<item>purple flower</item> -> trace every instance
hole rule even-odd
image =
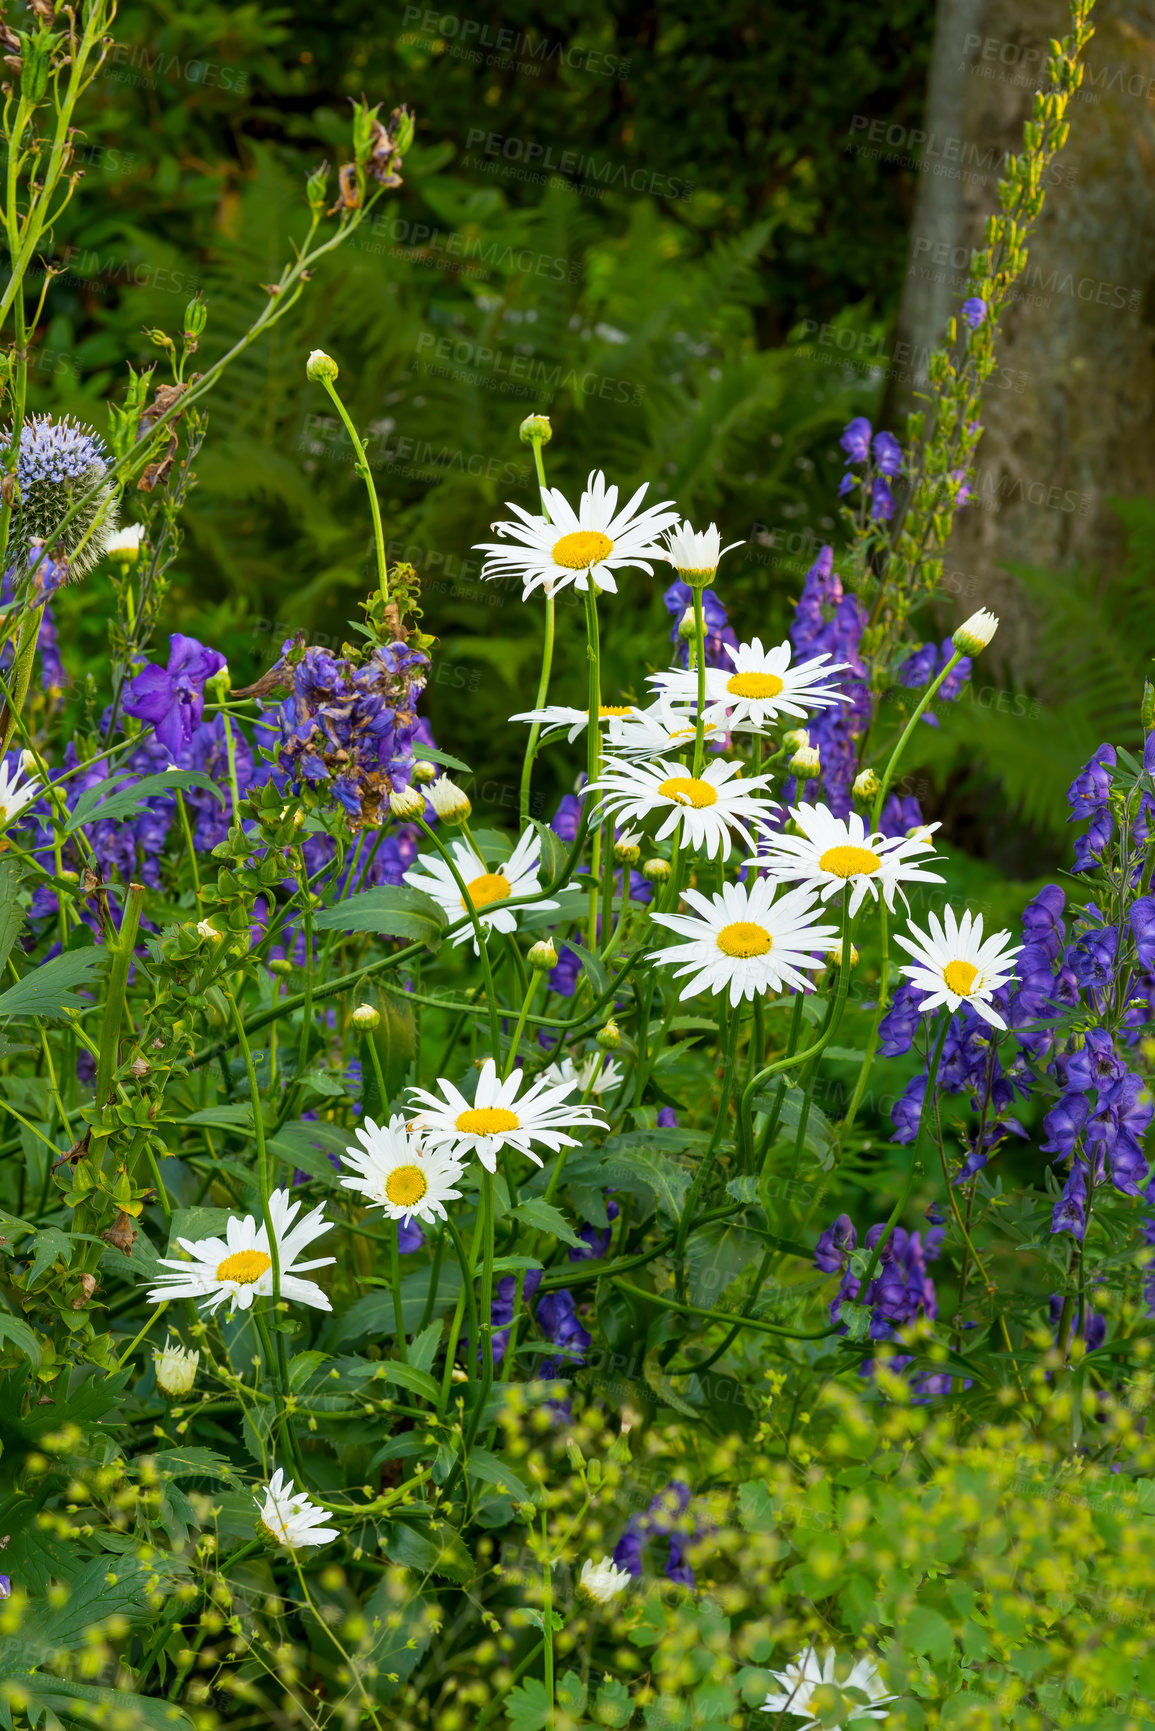
[[[1112,782],[1107,769],[1116,765],[1116,749],[1108,743],[1103,743],[1069,786],[1067,796],[1070,808],[1070,822],[1077,822],[1094,817],[1108,800]]]
[[[1141,1194],[1139,1179],[1146,1177],[1147,1166],[1140,1141],[1150,1124],[1154,1110],[1142,1078],[1135,1074],[1127,1074],[1100,1096],[1095,1111],[1087,1121],[1086,1136],[1088,1146],[1102,1149],[1109,1158],[1112,1181],[1120,1192],[1132,1195]]]
[[[961,309],[961,315],[971,330],[976,330],[983,322],[987,314],[987,303],[981,297],[971,297],[964,302]]]
[[[856,1246],[856,1230],[849,1216],[844,1213],[839,1215],[832,1225],[821,1234],[816,1245],[814,1259],[816,1266],[825,1273],[837,1272],[845,1266],[849,1254]]]
[[[1022,919],[1023,932],[1027,939],[1043,946],[1052,962],[1058,961],[1065,942],[1065,929],[1062,918],[1065,905],[1065,894],[1061,887],[1049,884],[1025,907]]]
[[[973,487],[968,479],[964,468],[956,468],[950,472],[950,479],[956,483],[957,489],[954,502],[956,510],[960,510],[966,505],[973,493]]]
[[[870,513],[873,520],[889,521],[893,516],[895,511],[895,504],[889,483],[883,476],[877,476],[872,483]]]
[[[917,1137],[922,1106],[928,1077],[924,1074],[913,1078],[892,1108],[891,1115],[896,1132],[890,1140],[903,1144],[912,1143]]]
[[[1086,1167],[1076,1160],[1069,1175],[1060,1198],[1053,1210],[1051,1228],[1052,1233],[1068,1232],[1082,1243],[1086,1228],[1085,1206],[1086,1202]]]
[[[415,1220],[411,1219],[407,1221],[398,1221],[398,1246],[400,1254],[408,1254],[416,1252],[423,1247],[425,1240],[423,1230]]]
[[[1082,1335],[1090,1351],[1102,1345],[1106,1337],[1106,1318],[1088,1309],[1083,1319]],[[1050,1294],[1048,1308],[1050,1324],[1057,1329],[1061,1319],[1064,1300],[1061,1294]],[[1068,1328],[1073,1332],[1078,1312],[1078,1303],[1073,1306]],[[1065,1346],[1069,1344],[1070,1334],[1067,1342],[1061,1342],[1056,1335],[1056,1344]]]
[[[929,684],[934,675],[938,657],[936,646],[932,642],[923,645],[904,660],[897,669],[898,682],[905,687],[919,689]]]
[[[866,460],[869,449],[872,431],[870,422],[864,417],[859,416],[851,420],[843,431],[839,441],[841,448],[846,452],[849,462],[861,463]]]
[[[657,1126],[663,1128],[678,1128],[678,1118],[673,1108],[665,1107],[660,1110],[657,1116]]]
[[[838,498],[844,498],[860,484],[860,478],[852,472],[848,471],[841,479],[837,492]]]
[[[0,1599],[5,1599],[11,1596],[11,1585],[10,1578],[6,1575],[0,1574]]]
[[[904,1056],[910,1050],[921,1020],[921,1016],[913,997],[910,986],[904,982],[896,991],[890,1008],[880,1024],[879,1031],[880,1043],[878,1048],[884,1057]]]
[[[551,823],[551,827],[560,839],[567,844],[572,844],[576,837],[581,819],[583,801],[580,795],[571,793],[563,796]]]
[[[1140,966],[1145,969],[1155,968],[1155,896],[1148,895],[1135,900],[1130,909],[1130,921],[1132,933],[1136,942],[1137,956]]]
[[[1087,990],[1101,991],[1110,986],[1114,978],[1118,941],[1118,928],[1108,925],[1088,933],[1068,949],[1066,958],[1080,986]]]
[[[1053,1109],[1044,1117],[1043,1127],[1047,1140],[1040,1144],[1041,1152],[1057,1154],[1062,1158],[1069,1158],[1074,1151],[1075,1145],[1086,1125],[1089,1112],[1089,1102],[1082,1092],[1070,1092],[1064,1094]]]
[[[971,676],[972,666],[971,658],[964,656],[942,682],[936,695],[937,699],[943,701],[954,701],[958,696]],[[941,642],[936,673],[942,673],[955,653],[953,641],[949,638]]]
[[[738,639],[728,620],[727,610],[714,590],[705,588],[702,595],[702,602],[705,633],[705,653],[707,666],[732,671],[733,664],[725,653],[724,644],[737,649]],[[676,660],[683,668],[688,666],[689,645],[679,634],[680,622],[687,608],[693,606],[693,594],[688,584],[678,578],[663,594],[664,605],[671,616],[670,637]]]
[[[877,469],[882,475],[893,477],[901,472],[903,461],[902,447],[894,436],[888,432],[881,431],[874,437],[872,447]]]
[[[166,669],[154,664],[147,665],[126,687],[122,706],[129,716],[152,725],[157,739],[175,759],[183,746],[188,744],[203,714],[205,682],[226,665],[224,656],[189,637],[175,633],[170,638],[170,655]]]
[[[547,1293],[537,1306],[536,1313],[537,1321],[543,1332],[560,1350],[561,1363],[582,1364],[592,1337],[578,1320],[572,1292],[564,1288]],[[543,1377],[561,1376],[559,1361],[548,1359],[543,1361],[541,1369]]]
[[[1070,1088],[1103,1090],[1109,1088],[1126,1073],[1126,1065],[1116,1053],[1110,1034],[1105,1029],[1092,1029],[1087,1032],[1083,1047],[1072,1052],[1065,1061],[1066,1085]]]
[[[508,1346],[514,1311],[519,1276],[511,1274],[503,1277],[498,1281],[496,1294],[491,1305],[491,1322],[498,1331],[493,1334],[492,1343],[494,1365],[501,1363]],[[540,1283],[542,1276],[542,1269],[525,1270],[523,1299],[527,1307]],[[477,1348],[477,1363],[481,1363],[483,1350],[479,1341]]]

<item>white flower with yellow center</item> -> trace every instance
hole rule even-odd
[[[24,765],[23,760],[11,771],[7,761],[0,762],[0,825],[6,826],[14,820],[24,808],[38,798],[42,790],[42,784],[39,778],[34,776],[22,781]]]
[[[589,788],[604,795],[593,823],[602,815],[612,815],[626,824],[640,823],[655,812],[665,816],[655,836],[659,841],[680,828],[684,842],[694,849],[703,848],[709,857],[729,858],[734,830],[750,848],[754,844],[750,826],[757,834],[766,824],[766,805],[755,796],[769,786],[769,776],[740,778],[742,764],[717,758],[705,766],[700,777],[689,774],[685,765],[667,760],[637,764],[607,756],[603,761],[601,776]]]
[[[578,1591],[589,1601],[598,1605],[606,1605],[630,1585],[632,1578],[628,1570],[617,1567],[610,1556],[604,1555],[598,1563],[588,1557],[583,1563],[578,1583]]]
[[[722,549],[718,527],[712,522],[706,531],[694,531],[687,520],[666,533],[666,557],[684,579],[706,581],[715,574],[722,555],[743,544],[738,542]]]
[[[578,1065],[568,1053],[561,1061],[550,1064],[543,1074],[543,1078],[550,1083],[563,1084],[569,1089],[577,1089],[583,1095],[588,1091],[597,1099],[619,1087],[623,1079],[623,1071],[608,1053],[596,1052],[585,1056]]]
[[[355,1133],[361,1147],[348,1147],[341,1161],[358,1175],[342,1178],[342,1185],[361,1194],[390,1218],[407,1223],[414,1217],[425,1224],[446,1216],[445,1202],[460,1198],[461,1192],[454,1187],[464,1168],[444,1151],[425,1149],[419,1136],[408,1131],[404,1116],[395,1113],[387,1126],[380,1126],[368,1117]]]
[[[990,1003],[991,995],[1011,978],[1013,959],[1023,946],[1008,944],[1011,934],[1005,929],[983,940],[983,917],[966,910],[959,921],[950,907],[945,906],[941,923],[934,913],[929,914],[929,933],[910,923],[907,936],[895,933],[895,941],[915,959],[900,970],[911,982],[913,989],[931,994],[918,1005],[920,1012],[930,1012],[945,1004],[953,1015],[965,1002],[994,1027],[1005,1030],[1005,1021]]]
[[[283,1470],[278,1468],[269,1481],[262,1496],[258,1494],[255,1498],[262,1528],[274,1542],[291,1550],[322,1545],[340,1536],[340,1530],[319,1524],[332,1517],[325,1510],[311,1503],[304,1492],[294,1492],[294,1481],[285,1479]]]
[[[568,729],[568,742],[572,743],[588,726],[588,710],[556,705],[511,715],[510,720],[541,724],[543,738],[563,729]],[[610,705],[602,704],[599,711],[599,722],[604,726],[614,720],[629,716],[633,713],[633,705]]]
[[[651,919],[687,940],[650,954],[650,961],[674,965],[677,976],[694,975],[680,993],[683,999],[708,990],[715,994],[726,991],[733,1006],[767,991],[802,990],[809,986],[802,969],[818,971],[827,967],[827,952],[838,933],[834,926],[817,924],[815,913],[817,899],[813,889],[792,889],[775,899],[776,885],[757,876],[746,883],[724,883],[721,892],[708,897],[691,888],[683,892],[692,914],[651,913]]]
[[[564,1146],[577,1146],[577,1139],[566,1133],[569,1129],[590,1125],[605,1129],[605,1122],[593,1107],[569,1100],[574,1084],[552,1085],[543,1074],[519,1096],[524,1073],[517,1069],[504,1081],[498,1077],[493,1059],[487,1059],[480,1073],[472,1103],[448,1080],[439,1077],[441,1096],[419,1088],[411,1088],[408,1095],[421,1107],[411,1126],[430,1147],[450,1147],[455,1158],[461,1162],[474,1152],[488,1171],[495,1172],[497,1156],[505,1146],[525,1155],[540,1166],[544,1163],[530,1144],[537,1143],[556,1153]]]
[[[787,1713],[806,1722],[792,1731],[836,1731],[890,1717],[884,1708],[898,1697],[887,1692],[873,1659],[862,1657],[851,1666],[839,1662],[833,1649],[828,1649],[821,1663],[813,1646],[808,1646],[780,1672],[770,1673],[782,1688],[782,1694],[768,1695],[761,1711],[779,1714]]]
[[[941,883],[945,880],[913,863],[920,856],[934,853],[928,834],[940,825],[926,826],[926,836],[889,838],[877,833],[869,834],[861,816],[855,812],[845,819],[836,817],[824,804],[796,806],[790,814],[802,835],[779,833],[770,838],[752,863],[780,882],[793,882],[819,890],[826,901],[847,885],[851,886],[849,913],[853,917],[868,893],[877,901],[880,892],[893,912],[896,891],[907,901],[902,885],[912,882]]]
[[[677,707],[664,695],[647,707],[633,706],[625,715],[610,720],[607,731],[607,751],[626,757],[663,758],[694,748],[696,734],[694,714]],[[706,742],[716,739],[723,730],[712,720],[704,719],[703,735]]]
[[[705,668],[706,718],[732,731],[760,731],[783,714],[798,718],[847,700],[841,692],[824,682],[847,665],[832,662],[826,653],[792,666],[789,640],[764,651],[760,638],[736,647],[723,644],[733,668]],[[696,704],[698,670],[675,668],[649,675],[651,682],[679,704]]]
[[[201,1308],[211,1312],[230,1299],[230,1310],[250,1308],[255,1298],[273,1296],[272,1264],[266,1227],[251,1216],[235,1217],[228,1219],[225,1238],[213,1237],[197,1241],[177,1239],[191,1260],[159,1259],[160,1265],[169,1271],[148,1294],[149,1302],[158,1303],[185,1298],[204,1301]],[[302,1204],[283,1189],[274,1191],[268,1199],[280,1270],[280,1297],[324,1310],[332,1310],[328,1297],[314,1281],[300,1278],[301,1273],[334,1263],[334,1256],[299,1263],[300,1252],[331,1228],[320,1206],[293,1225]]]
[[[618,488],[606,485],[602,472],[591,472],[576,513],[559,490],[543,487],[541,496],[546,515],[533,515],[511,501],[508,505],[519,521],[495,523],[496,534],[519,544],[511,548],[500,541],[475,547],[487,555],[480,574],[486,579],[518,575],[523,580],[523,600],[541,585],[550,595],[571,584],[585,592],[591,579],[598,588],[616,593],[614,570],[631,565],[652,574],[651,559],[665,560],[666,554],[654,539],[677,521],[677,512],[667,501],[640,509],[648,484],[643,484],[621,510],[617,511]]]
[[[537,873],[541,841],[532,830],[526,830],[506,863],[492,872],[469,843],[462,838],[449,843],[449,851],[466,889],[467,904],[447,862],[439,856],[426,856],[403,874],[403,882],[430,895],[442,906],[450,922],[458,921],[473,907],[483,928],[508,935],[517,929],[516,913],[500,905],[513,898],[537,893],[541,888]],[[477,942],[471,923],[453,934],[454,945],[472,938],[476,954]],[[556,901],[543,900],[534,905],[547,909],[557,907]]]

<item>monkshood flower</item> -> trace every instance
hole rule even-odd
[[[790,632],[795,657],[802,661],[824,653],[847,669],[838,684],[846,701],[809,717],[810,744],[818,748],[823,771],[820,781],[808,784],[807,799],[819,799],[824,792],[827,805],[839,816],[847,816],[852,806],[851,788],[859,772],[858,741],[870,726],[874,705],[859,644],[867,622],[866,610],[855,594],[845,594],[833,567],[833,550],[825,545],[808,571]],[[782,792],[787,805],[798,795],[789,782]]]
[[[836,926],[816,924],[816,894],[809,888],[792,889],[776,898],[776,886],[764,877],[753,877],[745,883],[724,883],[721,892],[708,897],[689,887],[683,893],[692,914],[651,913],[652,920],[676,933],[686,941],[650,953],[649,960],[674,967],[676,976],[694,975],[679,993],[682,1000],[702,992],[727,993],[732,1007],[766,992],[808,990],[811,984],[801,970],[817,971],[826,967],[826,953],[838,935]]]
[[[579,1320],[573,1295],[567,1288],[549,1291],[536,1307],[536,1320],[546,1337],[559,1348],[559,1355],[542,1359],[539,1374],[543,1380],[564,1380],[568,1366],[580,1365],[584,1362],[592,1337]]]
[[[583,1563],[578,1583],[578,1593],[595,1605],[607,1605],[630,1584],[632,1577],[628,1570],[617,1568],[610,1556],[604,1556],[597,1562],[587,1558]]]
[[[509,1345],[510,1329],[515,1311],[519,1276],[507,1274],[497,1282],[491,1308],[491,1321],[493,1328],[492,1345],[494,1364],[500,1364]],[[523,1298],[527,1307],[540,1285],[543,1271],[539,1268],[526,1269],[524,1276]],[[476,1362],[482,1362],[482,1348],[479,1342],[476,1352]],[[469,1343],[467,1338],[464,1343],[468,1363]]]
[[[791,667],[791,646],[788,640],[765,651],[759,638],[735,647],[725,646],[731,667],[705,669],[706,719],[732,731],[761,731],[783,714],[803,720],[812,712],[845,701],[840,691],[824,682],[845,664],[830,664],[825,654]],[[697,697],[697,671],[676,669],[649,674],[649,681],[676,704],[694,705]]]
[[[460,1198],[461,1192],[454,1187],[465,1169],[442,1150],[424,1148],[420,1136],[409,1133],[404,1117],[396,1113],[384,1127],[369,1118],[354,1132],[361,1147],[349,1146],[341,1159],[357,1175],[341,1179],[343,1187],[356,1191],[391,1218],[408,1224],[413,1217],[428,1224],[446,1217],[445,1203]]]
[[[205,682],[226,666],[225,658],[218,652],[183,634],[172,634],[170,638],[170,654],[166,668],[150,663],[126,686],[121,705],[127,715],[151,725],[157,739],[175,759],[190,740],[203,715]]]
[[[925,644],[905,659],[898,667],[897,674],[900,684],[910,689],[922,689],[942,672],[954,654],[953,641],[947,637],[938,648],[932,643]],[[941,683],[935,700],[954,701],[958,697],[971,675],[972,659],[964,656]],[[920,719],[929,725],[939,726],[938,718],[929,707]]]
[[[870,421],[862,416],[851,419],[839,439],[839,444],[847,455],[847,462],[857,464],[864,463],[869,453],[872,430]]]
[[[543,708],[517,713],[511,716],[509,720],[540,724],[543,739],[558,731],[567,730],[567,741],[572,744],[588,726],[589,711],[560,705],[550,705]],[[599,709],[599,722],[603,724],[634,714],[634,706],[628,704],[618,705],[602,704]]]
[[[737,647],[737,637],[728,622],[727,609],[713,590],[708,588],[702,591],[702,605],[705,630],[705,659],[708,667],[724,667],[728,665],[725,654],[726,646]],[[671,618],[670,638],[675,660],[682,668],[689,665],[689,641],[680,633],[680,624],[687,611],[693,607],[693,592],[687,583],[678,579],[664,591],[663,602]]]
[[[468,903],[474,910],[483,929],[508,934],[517,930],[516,912],[500,907],[501,903],[515,897],[537,894],[541,889],[538,873],[541,839],[529,829],[521,837],[508,861],[492,872],[470,844],[461,838],[449,844],[449,851],[465,886]],[[441,905],[451,922],[459,920],[469,909],[447,862],[439,856],[426,855],[404,874],[404,882],[432,896]],[[477,940],[471,923],[452,935],[454,945],[471,939],[476,954]],[[546,900],[534,905],[547,909],[557,907],[557,902]]]
[[[17,566],[27,556],[34,538],[59,550],[75,578],[85,576],[103,555],[108,540],[118,526],[115,493],[105,480],[108,452],[95,430],[66,416],[58,419],[49,413],[27,417],[22,423],[16,472],[20,492],[9,549]],[[67,514],[93,489],[97,491],[65,528],[60,527]],[[10,427],[2,435],[4,443],[12,443]]]
[[[518,544],[512,548],[499,541],[474,547],[486,555],[480,574],[485,579],[514,576],[522,578],[524,600],[539,586],[551,595],[571,584],[584,592],[592,581],[596,588],[617,593],[615,571],[630,566],[654,575],[651,560],[666,560],[666,550],[656,543],[656,537],[677,523],[678,514],[669,501],[641,508],[649,483],[641,485],[619,512],[617,486],[607,487],[603,472],[591,472],[576,513],[558,488],[543,488],[540,493],[547,516],[531,514],[513,502],[506,502],[518,520],[493,524],[496,535]]]
[[[340,1529],[321,1525],[329,1517],[328,1512],[310,1502],[305,1492],[294,1492],[294,1481],[285,1479],[283,1470],[278,1468],[272,1475],[263,1494],[255,1497],[260,1516],[260,1525],[274,1542],[292,1551],[322,1545],[340,1536]]]
[[[789,1715],[807,1721],[797,1731],[840,1731],[868,1721],[884,1721],[890,1716],[884,1708],[899,1697],[887,1692],[873,1659],[861,1657],[851,1665],[837,1657],[834,1649],[828,1649],[821,1663],[814,1646],[805,1647],[781,1672],[771,1672],[782,1693],[768,1695],[761,1711]]]
[[[24,780],[24,763],[19,758],[13,767],[6,757],[0,764],[0,826],[6,827],[16,819],[22,811],[36,800],[42,792],[42,783],[37,776],[28,776]]]
[[[250,1308],[255,1298],[273,1296],[272,1265],[266,1226],[249,1215],[241,1219],[234,1216],[227,1221],[225,1239],[213,1236],[199,1241],[177,1239],[191,1260],[158,1259],[161,1266],[169,1271],[148,1294],[149,1302],[160,1303],[182,1298],[204,1300],[200,1308],[211,1313],[228,1299],[231,1311]],[[331,1228],[320,1206],[296,1222],[302,1203],[291,1200],[289,1190],[278,1189],[268,1198],[278,1257],[281,1297],[324,1310],[332,1309],[328,1297],[315,1282],[301,1278],[302,1273],[334,1263],[335,1256],[299,1262],[301,1251]]]
[[[795,882],[818,891],[825,901],[850,885],[850,914],[853,918],[868,893],[877,901],[880,894],[893,912],[896,892],[906,901],[903,885],[914,882],[942,883],[944,879],[913,862],[925,855],[934,857],[932,844],[921,837],[890,838],[868,833],[860,815],[852,812],[847,819],[838,818],[823,805],[795,807],[790,814],[802,835],[778,834],[769,839],[753,863],[777,882]]]
[[[742,764],[716,759],[704,767],[700,777],[688,775],[684,766],[664,759],[655,764],[635,763],[610,757],[603,759],[601,776],[588,790],[605,795],[599,806],[599,815],[612,815],[632,827],[656,813],[665,817],[655,836],[660,841],[679,829],[686,846],[703,849],[709,858],[729,858],[734,830],[750,848],[754,846],[751,826],[756,835],[766,824],[766,806],[755,795],[770,787],[770,776],[751,776],[740,779]]]
[[[620,1209],[607,1192],[605,1205],[608,1225],[602,1229],[589,1222],[578,1231],[578,1237],[583,1241],[582,1246],[570,1246],[567,1252],[568,1259],[574,1262],[607,1257],[612,1241],[612,1223],[619,1215]]]
[[[1006,1029],[1005,1021],[992,1004],[993,994],[1011,978],[1011,964],[1022,946],[1009,944],[1010,934],[1006,929],[983,939],[983,916],[965,910],[960,921],[949,905],[944,907],[942,920],[931,912],[928,933],[910,922],[907,935],[895,933],[895,941],[915,959],[900,969],[920,995],[925,993],[918,1005],[920,1013],[929,1013],[945,1005],[952,1016],[965,1002],[995,1028]]]
[[[665,535],[666,550],[664,556],[683,578],[700,588],[708,578],[714,575],[722,555],[743,544],[737,541],[722,549],[719,530],[713,522],[706,531],[694,531],[687,520],[671,528]]]
[[[888,481],[883,476],[876,476],[871,483],[870,514],[872,519],[879,521],[889,521],[894,515],[896,507],[894,498]]]
[[[875,1275],[863,1293],[856,1263],[864,1267],[887,1229],[883,1222],[871,1227],[864,1238],[864,1252],[856,1257],[856,1228],[844,1213],[819,1238],[815,1252],[815,1265],[824,1273],[842,1272],[839,1288],[829,1307],[831,1320],[847,1332],[841,1316],[842,1305],[849,1300],[870,1309],[869,1338],[876,1341],[892,1338],[896,1328],[912,1321],[920,1312],[932,1318],[938,1315],[937,1298],[926,1264],[939,1256],[946,1231],[940,1226],[931,1226],[924,1243],[919,1233],[896,1227],[881,1251]]]
[[[645,1514],[631,1517],[614,1551],[613,1562],[635,1580],[641,1577],[644,1548],[655,1538],[668,1538],[668,1553],[664,1573],[671,1581],[694,1587],[694,1571],[685,1558],[686,1549],[695,1541],[696,1535],[688,1535],[681,1524],[690,1506],[691,1496],[689,1486],[682,1481],[673,1480],[653,1498]]]
[[[432,1148],[448,1147],[460,1162],[474,1152],[489,1172],[495,1172],[498,1154],[505,1148],[523,1154],[540,1166],[544,1164],[532,1145],[536,1143],[555,1153],[565,1146],[577,1146],[577,1139],[567,1134],[568,1129],[589,1126],[605,1128],[605,1121],[593,1107],[569,1099],[573,1084],[551,1085],[541,1075],[521,1094],[524,1072],[516,1069],[505,1081],[499,1078],[492,1057],[482,1067],[472,1103],[446,1078],[438,1078],[441,1096],[417,1087],[407,1091],[419,1110],[412,1126]]]
[[[881,431],[874,436],[871,447],[876,468],[882,474],[889,477],[894,477],[901,473],[903,461],[902,447],[897,439],[889,432]]]
[[[961,309],[961,316],[972,331],[976,330],[983,322],[987,314],[987,304],[985,300],[979,297],[972,297],[963,302]]]

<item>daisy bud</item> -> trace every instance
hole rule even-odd
[[[865,805],[869,805],[877,796],[881,784],[877,775],[873,769],[868,768],[861,771],[855,779],[852,788],[853,799]]]
[[[221,935],[207,918],[197,923],[196,929],[197,935],[203,940],[217,940]]]
[[[381,1019],[379,1011],[371,1004],[365,1003],[356,1007],[352,1013],[351,1019],[353,1026],[360,1030],[374,1030],[379,1026]]]
[[[634,835],[630,832],[624,832],[615,842],[613,852],[614,862],[620,866],[636,866],[641,856],[641,850]]]
[[[809,746],[809,732],[805,729],[791,729],[784,732],[782,739],[782,746],[784,750],[794,753]]]
[[[145,527],[140,524],[131,524],[118,530],[108,538],[105,547],[105,556],[114,557],[127,564],[135,563],[139,556]]]
[[[167,1337],[163,1351],[154,1351],[153,1358],[157,1385],[165,1395],[178,1399],[188,1394],[193,1387],[199,1363],[199,1351],[186,1351],[180,1344]]]
[[[629,1585],[632,1578],[627,1570],[618,1568],[609,1556],[603,1556],[599,1563],[587,1558],[583,1564],[578,1583],[578,1593],[589,1603],[599,1605],[608,1604]]]
[[[522,421],[519,430],[519,436],[522,443],[529,445],[536,441],[546,444],[551,441],[552,431],[550,417],[539,414],[531,414]]]
[[[840,940],[828,952],[830,964],[836,969],[841,970],[843,963],[843,947]],[[852,944],[850,950],[850,967],[855,967],[860,959],[858,949]]]
[[[693,607],[689,607],[684,610],[678,626],[678,636],[687,641],[693,640],[696,635],[696,621]]]
[[[531,968],[537,971],[544,972],[551,971],[558,965],[558,957],[557,952],[551,940],[545,939],[534,943],[528,953],[528,961]]]
[[[429,786],[429,798],[438,817],[447,825],[454,826],[465,823],[468,819],[472,810],[471,803],[463,791],[448,777],[443,774]]]
[[[21,755],[21,769],[25,775],[31,775],[37,773],[37,760],[35,754],[30,750],[25,749]]]
[[[664,884],[671,876],[671,864],[662,857],[655,857],[646,861],[642,868],[643,876],[650,882],[656,884]]]
[[[267,964],[270,971],[274,974],[280,976],[289,975],[293,970],[293,964],[287,957],[272,958]]]
[[[409,821],[424,816],[426,803],[425,797],[418,788],[411,787],[406,789],[391,792],[389,796],[389,804],[392,814],[400,820]]]
[[[412,771],[412,780],[414,784],[421,786],[428,785],[436,779],[438,771],[436,766],[430,762],[418,759],[414,763]]]
[[[327,380],[334,382],[338,376],[338,367],[336,362],[322,350],[316,348],[309,356],[306,366],[306,374],[309,379],[316,382]]]
[[[619,1030],[615,1022],[611,1020],[602,1027],[595,1037],[597,1045],[604,1050],[615,1050],[620,1047],[622,1038]]]
[[[953,632],[952,641],[955,650],[967,656],[977,655],[990,644],[998,628],[999,619],[987,609],[980,609]]]
[[[1145,733],[1150,732],[1155,725],[1155,686],[1148,679],[1145,683],[1141,707],[1141,725]]]
[[[820,754],[817,748],[808,745],[799,748],[788,762],[788,770],[797,780],[808,780],[818,777],[821,772]]]

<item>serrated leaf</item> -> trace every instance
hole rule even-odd
[[[423,1530],[396,1520],[390,1528],[384,1551],[390,1561],[415,1570],[422,1574],[436,1574],[464,1584],[474,1578],[475,1565],[459,1534],[445,1522],[436,1522]]]
[[[100,799],[111,782],[99,783],[83,792],[78,799],[64,831],[66,837],[89,823],[110,820],[119,820],[136,814],[143,810],[147,801],[178,789],[202,788],[212,793],[223,806],[225,798],[224,793],[208,775],[201,771],[172,771],[145,777],[128,787],[119,786],[106,798]]]
[[[380,1367],[381,1373],[385,1380],[395,1383],[436,1404],[440,1395],[439,1386],[427,1372],[395,1360],[388,1360]]]
[[[0,858],[0,971],[4,968],[24,921],[25,912],[17,897],[23,874],[20,862],[10,855]]]
[[[535,1500],[533,1494],[516,1472],[494,1454],[482,1448],[473,1448],[468,1456],[467,1469],[470,1475],[505,1492],[518,1501],[531,1503]]]
[[[347,898],[330,908],[321,909],[314,918],[314,929],[379,934],[421,942],[431,949],[437,949],[447,920],[445,912],[435,900],[423,891],[404,885],[382,885]]]
[[[473,774],[471,767],[450,753],[417,740],[412,746],[412,755],[419,760],[433,762],[465,774]]]
[[[152,1457],[161,1474],[176,1479],[195,1476],[205,1477],[230,1483],[235,1481],[235,1471],[229,1459],[209,1448],[191,1445],[162,1451]]]
[[[28,1288],[34,1287],[40,1275],[53,1266],[59,1257],[63,1257],[67,1267],[71,1258],[71,1240],[68,1234],[54,1227],[40,1229],[36,1236],[33,1260],[27,1276]]]
[[[511,1731],[544,1731],[553,1715],[553,1709],[549,1694],[542,1682],[531,1678],[510,1692],[506,1702],[506,1718]]]
[[[77,996],[80,987],[91,983],[94,975],[107,966],[107,951],[101,948],[61,954],[49,961],[34,967],[17,983],[0,994],[0,1019],[19,1019],[25,1017],[54,1018],[80,1007],[83,1001]]]
[[[38,1368],[41,1361],[41,1351],[39,1341],[31,1326],[22,1319],[0,1311],[0,1340],[9,1341],[30,1360],[34,1368]]]
[[[584,1242],[571,1227],[559,1209],[539,1198],[531,1198],[519,1204],[513,1212],[516,1218],[536,1229],[547,1232],[568,1245],[581,1246]]]

